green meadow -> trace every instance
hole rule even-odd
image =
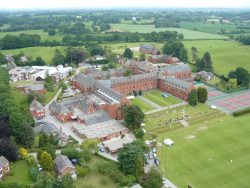
[[[149,33],[155,31],[155,32],[166,31],[178,31],[176,32],[181,33],[184,35],[184,39],[193,39],[191,40],[198,39],[225,39],[229,37],[221,35],[216,34],[212,34],[198,31],[194,31],[186,29],[180,28],[155,28],[155,26],[153,25],[143,25],[125,24],[111,24],[113,30],[114,29],[123,32],[134,32],[145,33]]]
[[[9,34],[7,35],[12,35],[17,36],[23,33],[26,34],[35,34],[40,35],[41,39],[41,41],[46,41],[46,40],[50,41],[54,40],[59,41],[61,41],[63,37],[62,35],[57,34],[54,36],[49,36],[47,32],[45,32],[42,30],[28,30],[24,31],[10,32],[0,32],[0,38],[2,38],[6,35]]]
[[[19,54],[21,52],[23,52],[26,56],[35,58],[40,56],[41,57],[45,60],[47,64],[50,64],[51,62],[52,56],[53,58],[54,52],[57,48],[58,49],[63,53],[64,53],[64,51],[67,47],[62,46],[50,47],[42,47],[38,46],[40,47],[31,47],[18,49],[8,50],[2,50],[0,51],[4,54],[14,54],[12,55]]]
[[[157,140],[162,143],[164,139],[169,138],[174,141],[174,146],[168,147],[164,144],[158,148],[157,154],[160,159],[160,171],[166,176],[178,187],[185,187],[189,184],[195,187],[203,188],[212,187],[228,188],[239,187],[248,187],[250,180],[249,181],[250,166],[249,162],[250,158],[250,152],[249,148],[250,138],[248,134],[250,127],[250,115],[247,115],[237,118],[219,113],[213,112],[207,107],[200,105],[197,107],[187,107],[186,111],[194,117],[189,121],[189,127],[184,128],[180,124],[171,128],[163,125],[159,127],[158,123],[163,121],[168,116],[172,116],[173,113],[169,113],[164,116],[164,112],[157,113],[164,118],[153,118],[153,115],[148,115],[146,120],[146,129],[157,135]],[[202,112],[199,118],[195,116],[196,112]],[[177,113],[181,110],[176,109]]]
[[[189,51],[189,61],[191,61],[191,49],[193,46],[197,48],[199,52],[199,56],[202,56],[205,52],[209,52],[211,54],[214,68],[215,72],[221,75],[221,74],[228,75],[229,71],[233,70],[237,67],[241,66],[250,71],[250,48],[249,46],[245,46],[239,43],[234,41],[220,40],[199,40],[195,41],[183,41],[183,42],[185,46]]]

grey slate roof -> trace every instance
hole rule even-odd
[[[0,159],[0,168],[2,165],[2,167],[9,163],[9,161],[3,156],[1,156]]]
[[[104,122],[110,120],[110,118],[107,112],[101,111],[96,111],[96,112],[89,114],[84,114],[79,116],[79,118],[83,120],[83,119],[85,120],[85,124],[88,125],[96,124],[99,123]]]
[[[58,103],[54,101],[53,101],[50,106],[50,110],[55,113],[62,114],[70,112],[69,110],[60,103]]]
[[[75,77],[76,81],[82,85],[89,87],[93,87],[95,82],[93,78],[89,76],[87,76],[81,73],[77,74]]]
[[[169,77],[171,76],[165,78],[166,83],[172,86],[182,90],[186,90],[190,89],[193,85],[192,83],[184,81],[185,80],[181,80],[174,77]]]
[[[46,122],[42,125],[41,130],[41,131],[47,135],[50,135],[51,134],[60,132],[58,128],[53,124],[48,122]]]
[[[172,74],[182,72],[187,72],[191,71],[191,70],[188,64],[177,64],[179,65],[174,65],[163,67],[163,71],[164,70]]]
[[[87,113],[89,108],[90,104],[87,100],[80,100],[78,104],[78,108],[84,112],[85,113]]]
[[[63,172],[63,170],[67,167],[75,168],[67,156],[63,155],[60,155],[56,157],[54,161],[56,168],[58,172]]]
[[[102,85],[97,83],[96,85],[97,89],[96,94],[102,98],[103,98],[112,103],[114,102],[115,103],[119,103],[123,97],[124,96],[120,93],[110,88],[103,86]]]
[[[30,105],[30,109],[31,111],[35,110],[42,111],[43,109],[43,105],[40,103],[35,99],[34,99]]]
[[[120,77],[112,78],[111,80],[111,84],[118,84],[123,83],[132,82],[148,79],[157,78],[156,74],[154,73],[144,73],[146,74],[131,75],[133,76],[124,77]]]

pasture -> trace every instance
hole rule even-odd
[[[248,187],[250,182],[248,177],[250,164],[248,162],[250,158],[250,151],[248,150],[250,141],[248,134],[250,127],[250,116],[248,115],[237,118],[232,117],[216,111],[212,112],[206,105],[200,105],[196,107],[186,107],[187,113],[195,115],[198,111],[202,114],[189,120],[189,127],[184,128],[181,125],[170,128],[163,125],[159,126],[160,121],[162,122],[169,116],[174,116],[174,114],[165,112],[156,113],[162,118],[152,118],[156,115],[148,115],[146,119],[146,129],[151,131],[159,137],[156,139],[162,143],[165,138],[171,138],[175,143],[171,148],[164,145],[158,147],[158,155],[161,161],[160,168],[161,172],[165,175],[178,187],[187,187],[188,183],[195,187],[203,188],[212,187],[228,188],[231,187]],[[182,112],[179,107],[175,112]]]
[[[64,53],[64,50],[68,47],[61,46],[57,46],[55,47],[31,47],[18,49],[8,50],[2,50],[0,51],[4,54],[14,54],[12,55],[19,54],[21,52],[23,52],[26,56],[31,57],[34,59],[37,57],[41,57],[45,60],[47,64],[50,64],[51,62],[52,56],[53,58],[54,52],[57,48],[58,49],[63,53]]]
[[[54,36],[49,36],[47,32],[45,32],[42,30],[25,30],[27,31],[23,31],[9,32],[0,32],[0,38],[3,38],[6,34],[11,35],[18,36],[23,33],[26,34],[34,34],[32,35],[36,34],[40,36],[41,37],[41,41],[43,42],[47,40],[50,41],[55,40],[60,42],[62,40],[63,36],[58,34],[57,34]]]
[[[183,41],[183,42],[189,53],[189,60],[191,63],[191,48],[194,46],[198,49],[200,58],[205,52],[209,52],[211,55],[215,72],[218,74],[227,76],[230,71],[234,70],[238,67],[243,67],[248,70],[250,71],[250,61],[249,63],[250,55],[250,47],[248,46],[243,46],[243,45],[239,43],[234,41],[218,40],[198,40],[194,41]]]
[[[181,28],[155,28],[155,26],[153,25],[143,25],[125,24],[111,24],[112,29],[114,29],[125,32],[134,32],[145,33],[149,33],[155,31],[155,32],[168,31],[175,31],[184,35],[184,39],[190,40],[190,39],[194,40],[195,39],[226,39],[229,37],[225,36],[216,34],[212,34],[203,32],[195,31],[190,30]]]
[[[230,32],[236,30],[236,25],[232,24],[227,24],[213,23],[215,24],[210,23],[196,22],[195,23],[191,22],[181,22],[180,24],[181,28],[183,28],[193,30],[204,32],[218,34],[216,33],[221,32],[222,29],[228,32]]]
[[[172,96],[164,97],[162,96],[162,92],[158,90],[153,90],[151,91],[150,91],[143,93],[143,96],[153,102],[160,106],[164,107],[167,106],[180,103],[182,102],[178,99]]]

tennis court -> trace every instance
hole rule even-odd
[[[246,91],[242,91],[230,94],[226,94],[216,97],[209,98],[208,102],[206,102],[210,105],[214,105],[218,108],[227,113],[232,113],[236,111],[244,109],[250,107],[250,90],[244,90]]]

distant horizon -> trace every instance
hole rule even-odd
[[[224,0],[211,0],[208,2],[203,2],[199,0],[188,0],[190,1],[182,0],[167,1],[159,0],[149,1],[149,2],[138,0],[137,1],[131,0],[90,0],[92,1],[84,0],[40,0],[0,0],[0,10],[50,10],[73,9],[250,9],[250,0],[230,0],[232,1]]]

